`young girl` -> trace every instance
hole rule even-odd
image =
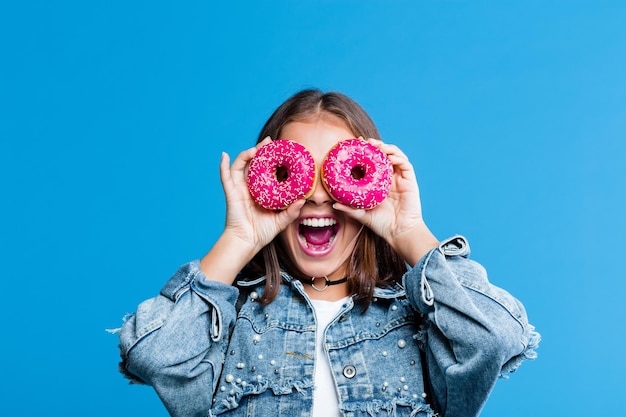
[[[440,242],[423,221],[417,182],[410,160],[398,147],[380,141],[376,127],[360,106],[342,94],[305,90],[294,95],[278,108],[263,127],[256,147],[241,152],[231,164],[228,155],[222,155],[220,171],[227,207],[224,231],[204,258],[182,266],[165,285],[158,296],[139,304],[137,312],[126,320],[120,332],[122,362],[120,368],[132,380],[152,385],[172,416],[370,416],[374,415],[470,417],[478,415],[498,377],[515,369],[523,359],[532,358],[539,338],[528,321],[522,304],[506,292],[489,283],[484,268],[470,259],[467,240],[459,235]],[[301,143],[313,156],[318,167],[331,147],[343,139],[362,137],[388,155],[394,170],[390,192],[384,201],[371,210],[355,209],[335,202],[319,180],[308,198],[296,201],[281,212],[263,209],[252,200],[245,178],[246,168],[259,148],[273,140],[288,139]]]

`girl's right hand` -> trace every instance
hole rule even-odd
[[[227,153],[223,153],[220,168],[220,176],[226,199],[227,210],[226,215],[226,223],[224,233],[240,240],[242,244],[246,245],[254,255],[270,242],[283,230],[298,217],[305,200],[299,200],[290,205],[287,209],[280,211],[267,210],[256,204],[249,192],[246,179],[246,168],[258,150],[264,145],[271,142],[271,138],[267,137],[254,147],[240,153],[229,167],[230,159]]]
[[[224,231],[213,247],[201,260],[200,265],[206,279],[220,281],[231,285],[238,273],[261,249],[269,243],[283,230],[291,223],[297,219],[306,200],[302,199],[291,204],[287,209],[280,211],[267,210],[256,204],[249,192],[246,179],[246,168],[259,148],[272,140],[268,137],[254,147],[240,153],[230,166],[229,154],[223,153],[220,165],[220,176],[226,199],[226,221]]]

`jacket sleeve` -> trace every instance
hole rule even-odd
[[[207,281],[199,268],[199,263],[195,261],[181,267],[164,286],[159,295],[140,304],[136,312],[127,318],[119,332],[121,357],[120,370],[133,381],[152,385],[172,416],[207,416],[227,349],[229,335],[236,318],[235,304],[239,292],[236,288],[222,283]]]
[[[425,347],[427,371],[434,397],[435,405],[445,417],[460,417],[477,416],[483,407],[498,377],[504,377],[504,372],[513,372],[524,359],[534,359],[540,336],[528,322],[525,310],[522,304],[505,291],[489,283],[485,269],[476,262],[469,260],[469,246],[465,238],[457,236],[445,241],[422,258],[415,267],[404,276],[404,283],[410,302],[427,318],[425,331],[422,335]]]

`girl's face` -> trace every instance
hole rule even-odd
[[[324,187],[319,177],[314,190],[301,210],[300,217],[290,225],[279,235],[293,261],[301,272],[311,277],[327,277],[332,280],[344,278],[347,268],[347,264],[355,245],[361,226],[358,222],[337,211],[332,208],[333,200]],[[318,171],[324,158],[333,145],[344,139],[353,138],[354,134],[340,118],[323,112],[320,117],[309,122],[289,122],[283,128],[279,139],[288,139],[298,142],[307,148],[315,160]]]

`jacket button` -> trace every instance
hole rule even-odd
[[[349,379],[353,378],[356,374],[356,368],[352,365],[348,365],[344,367],[343,372],[344,377],[348,378]]]

